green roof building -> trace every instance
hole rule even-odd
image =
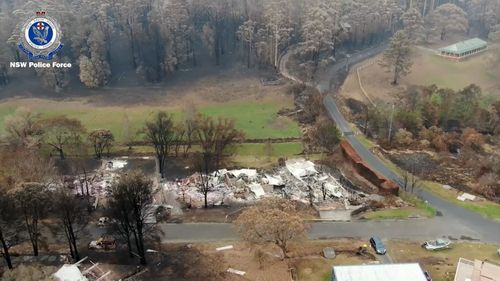
[[[471,56],[486,50],[487,48],[487,42],[478,38],[475,38],[463,41],[439,49],[439,55],[449,59],[456,60],[460,60],[467,57]]]

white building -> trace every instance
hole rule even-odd
[[[382,264],[360,265],[338,266],[334,266],[332,270],[332,281],[406,281],[427,281],[427,280],[422,269],[418,263],[410,263],[406,264]]]

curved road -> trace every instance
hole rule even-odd
[[[309,234],[309,239],[341,238],[345,237],[366,238],[375,235],[388,239],[411,239],[424,240],[439,237],[447,237],[451,239],[468,240],[477,240],[493,243],[500,243],[500,223],[486,219],[477,214],[445,201],[423,190],[416,191],[420,197],[434,206],[443,215],[430,219],[417,219],[376,221],[328,222],[312,223],[312,228]],[[179,242],[223,240],[234,240],[238,238],[231,224],[217,223],[196,223],[194,224],[160,224],[164,241]],[[370,151],[363,146],[354,135],[349,124],[340,112],[332,96],[328,95],[324,100],[324,104],[331,119],[335,121],[346,138],[368,165],[386,177],[399,183],[403,181],[388,168]],[[305,83],[316,88],[322,93],[331,92],[332,85],[343,81],[335,81],[341,72],[346,70],[347,59],[337,62],[323,73],[319,77],[314,83]],[[348,60],[350,64],[358,63],[381,52],[384,46],[372,48],[351,56]],[[284,77],[300,82],[297,78],[290,75],[285,66],[294,49],[283,56],[279,66]]]

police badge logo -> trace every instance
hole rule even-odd
[[[36,12],[36,15],[28,19],[22,28],[20,36],[21,40],[18,46],[20,50],[27,54],[30,60],[35,60],[39,59],[44,60],[51,60],[56,53],[62,49],[63,45],[60,40],[62,36],[61,30],[57,22],[52,18],[45,15],[45,12]]]

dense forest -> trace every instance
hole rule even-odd
[[[280,57],[291,44],[302,44],[301,55],[305,66],[314,68],[323,63],[334,61],[338,47],[358,48],[382,41],[403,27],[413,41],[445,40],[449,33],[457,32],[488,38],[493,33],[500,33],[499,23],[500,3],[496,0],[261,0],[46,0],[37,1],[5,0],[0,4],[0,87],[8,84],[15,71],[9,69],[8,62],[26,60],[17,48],[21,27],[26,18],[40,10],[57,19],[62,28],[64,47],[56,61],[73,63],[73,69],[39,69],[34,72],[44,86],[57,91],[62,90],[72,81],[78,81],[88,88],[99,88],[106,85],[126,69],[139,81],[150,83],[165,81],[175,72],[186,70],[202,65],[216,66],[237,62],[248,67],[276,68]]]

